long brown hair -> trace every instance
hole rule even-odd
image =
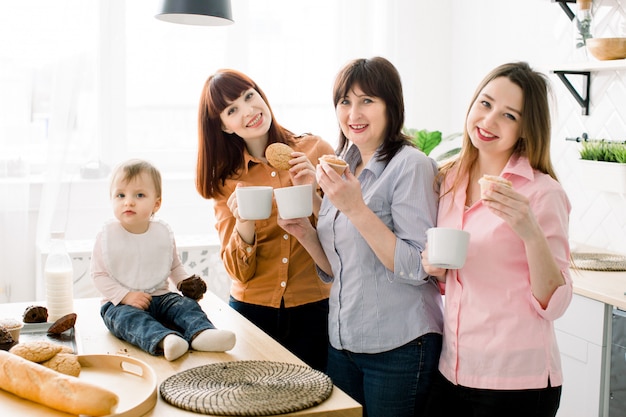
[[[549,175],[556,180],[558,180],[551,161],[550,150],[551,128],[551,122],[549,102],[550,86],[549,81],[545,75],[532,69],[526,62],[514,62],[501,65],[492,70],[479,84],[469,105],[466,117],[480,93],[489,82],[500,77],[505,77],[520,87],[523,93],[523,105],[520,130],[520,136],[513,150],[513,154],[527,157],[532,168]],[[471,142],[466,126],[464,126],[462,149],[457,158],[443,165],[440,169],[439,178],[443,178],[447,172],[454,168],[458,170],[454,184],[447,192],[455,188],[460,182],[475,166],[478,156],[478,151]]]
[[[410,138],[402,132],[405,114],[402,86],[400,76],[393,64],[383,57],[374,57],[370,59],[357,59],[350,62],[343,67],[336,77],[333,90],[333,103],[335,108],[354,86],[358,85],[365,94],[382,99],[385,103],[386,107],[387,125],[381,151],[377,159],[387,162],[396,154],[399,149],[406,145],[413,146]],[[337,154],[343,154],[349,145],[349,141],[340,129],[338,146],[336,150]]]
[[[279,142],[293,144],[292,133],[277,123],[265,94],[251,78],[241,72],[231,69],[221,69],[207,79],[205,83],[200,97],[198,117],[198,150],[196,172],[196,190],[205,198],[213,198],[218,195],[226,180],[243,167],[245,143],[243,139],[234,133],[230,134],[223,131],[220,114],[227,106],[251,88],[257,91],[269,108],[272,120],[268,134],[268,144]]]

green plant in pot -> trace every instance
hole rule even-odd
[[[579,173],[582,184],[589,188],[607,192],[620,193],[626,196],[626,143],[615,142],[600,140],[592,140],[594,141],[584,142],[580,148]]]
[[[601,161],[607,162],[626,163],[626,143],[612,142],[600,140],[600,141],[587,142],[583,143],[579,153],[582,160]]]
[[[419,129],[406,128],[403,129],[404,133],[410,137],[417,148],[424,152],[426,155],[430,155],[432,151],[441,145],[442,146],[448,142],[450,142],[454,139],[461,137],[462,133],[454,133],[443,137],[442,132],[440,131],[431,131],[424,129],[419,130]],[[454,144],[447,150],[434,158],[438,162],[442,162],[456,155],[461,151],[460,143],[458,144]]]

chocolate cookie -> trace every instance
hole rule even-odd
[[[23,314],[23,323],[43,323],[47,321],[48,316],[48,312],[46,307],[41,306],[37,306],[31,305],[26,308]]]
[[[47,332],[53,334],[60,334],[74,327],[76,321],[77,315],[74,313],[70,313],[60,318],[55,322],[52,325]]]
[[[274,143],[269,145],[266,149],[265,156],[271,166],[277,169],[284,170],[289,170],[291,166],[288,161],[293,158],[291,158],[291,153],[295,151],[289,146],[283,143]]]

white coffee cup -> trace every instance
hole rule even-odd
[[[463,267],[466,259],[470,236],[468,232],[459,229],[439,227],[427,229],[428,255],[428,262],[433,266],[448,269],[458,269]]]
[[[239,216],[245,220],[260,220],[270,218],[272,207],[272,198],[273,188],[270,186],[240,186],[235,189],[237,200]]]
[[[296,218],[307,217],[312,214],[312,188],[311,184],[307,184],[303,185],[297,185],[274,189],[274,193],[280,217],[284,219],[292,219]]]

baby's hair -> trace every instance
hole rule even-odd
[[[161,197],[162,189],[162,184],[161,175],[158,169],[150,163],[144,160],[136,159],[132,159],[118,164],[113,171],[111,178],[110,192],[112,192],[113,183],[119,175],[123,181],[127,183],[142,173],[146,173],[150,175],[154,184],[157,199]]]

